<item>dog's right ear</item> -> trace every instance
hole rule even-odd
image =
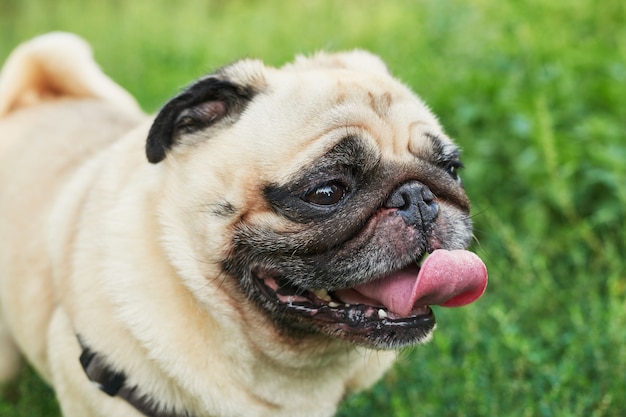
[[[168,102],[157,115],[150,129],[146,144],[146,154],[150,163],[157,163],[163,160],[168,152],[184,135],[193,133],[224,121],[233,121],[245,108],[255,95],[256,89],[252,84],[244,85],[223,78],[227,73],[229,66],[219,72],[216,76],[209,76],[193,84],[180,94]]]

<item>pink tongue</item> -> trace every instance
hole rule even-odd
[[[449,307],[459,307],[473,302],[483,295],[487,284],[487,271],[485,265],[478,256],[471,252],[463,250],[435,250],[424,262],[421,268],[417,267],[410,267],[384,278],[358,286],[351,289],[374,301],[380,303],[390,311],[403,316],[408,316],[415,306],[438,305]]]

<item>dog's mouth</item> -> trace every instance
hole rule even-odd
[[[294,285],[279,273],[269,270],[259,269],[254,272],[256,284],[263,295],[279,313],[296,315],[324,333],[376,348],[395,348],[421,342],[427,339],[435,326],[435,317],[430,305],[453,307],[466,305],[476,300],[484,293],[487,283],[487,274],[485,265],[474,253],[462,250],[436,250],[418,265],[411,265],[378,278],[351,288],[344,288],[332,291],[325,289],[305,289]]]

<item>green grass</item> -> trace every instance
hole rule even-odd
[[[475,248],[488,265],[491,283],[483,300],[464,309],[438,309],[439,327],[431,344],[406,351],[397,367],[370,391],[349,398],[338,416],[440,416],[626,416],[626,182],[626,3],[622,0],[554,0],[320,1],[152,1],[0,0],[0,57],[4,58],[18,42],[51,29],[75,31],[91,41],[97,58],[108,73],[136,96],[147,111],[154,111],[178,89],[201,74],[243,56],[259,57],[276,66],[299,54],[324,49],[367,48],[382,56],[396,75],[414,88],[437,113],[445,127],[464,149],[464,181],[472,199],[477,241]],[[27,370],[16,384],[0,392],[0,416],[57,417],[53,394]]]

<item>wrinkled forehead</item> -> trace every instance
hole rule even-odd
[[[388,75],[358,72],[344,69],[326,69],[286,73],[279,71],[268,76],[268,87],[265,94],[260,95],[254,105],[262,116],[267,133],[258,132],[273,154],[267,156],[272,160],[281,159],[285,176],[310,162],[311,158],[319,158],[347,137],[356,138],[371,152],[378,153],[380,158],[401,161],[411,160],[417,157],[431,159],[433,154],[457,152],[456,147],[444,133],[436,118],[422,101],[408,88]]]

